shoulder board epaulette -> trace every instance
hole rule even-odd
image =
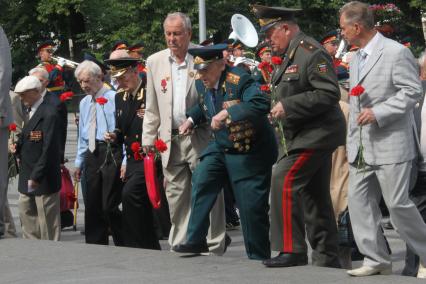
[[[232,84],[238,85],[240,78],[241,77],[233,73],[231,73],[229,72],[226,77],[226,81]]]
[[[318,48],[305,39],[304,39],[300,41],[300,46],[309,51],[310,52],[312,52],[318,49]]]
[[[119,88],[118,90],[117,88],[116,94],[121,94],[122,96],[125,92],[125,90],[121,88]]]

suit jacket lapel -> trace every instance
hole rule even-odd
[[[142,100],[138,100],[138,98],[140,94],[140,92],[144,92],[143,87],[143,83],[141,83],[135,96],[132,100],[132,101],[127,103],[127,108],[126,106],[127,111],[127,115],[124,117],[123,122],[123,132],[126,133],[132,124],[133,120],[137,113],[137,111],[145,100],[145,94],[143,94],[144,96]],[[130,96],[129,94],[129,98],[130,100]]]
[[[379,39],[375,47],[373,52],[370,57],[367,61],[362,69],[357,81],[358,83],[362,81],[365,77],[375,65],[382,55],[383,45],[383,37],[380,33],[379,35]],[[358,57],[357,59],[357,63],[359,61]],[[358,70],[358,68],[354,70]]]
[[[22,130],[22,132],[25,135],[31,131],[37,126],[39,121],[41,120],[44,106],[45,102],[43,102],[37,109],[36,111],[31,118],[24,126]]]
[[[194,65],[192,56],[189,56],[188,69],[187,83],[186,88],[186,97],[188,97],[189,92],[194,81],[195,77],[195,72],[193,68],[193,64]]]
[[[166,67],[162,69],[164,73],[160,74],[161,80],[165,79],[167,83],[167,89],[165,93],[164,94],[161,90],[161,94],[164,96],[164,100],[163,100],[165,108],[168,112],[167,118],[168,117],[172,117],[173,101],[173,88],[172,67],[172,63],[170,60],[169,56],[171,56],[171,51],[169,50],[168,54],[164,58],[164,63],[165,64],[161,65]],[[173,120],[170,120],[170,128],[171,126],[171,121]],[[159,99],[159,104],[161,104],[160,101]]]
[[[357,51],[353,56],[352,60],[350,62],[349,67],[350,71],[349,74],[351,74],[351,78],[350,81],[351,83],[355,83],[359,82],[358,65],[359,55]],[[355,86],[357,84],[351,84],[351,88]],[[353,78],[352,76],[353,74]]]

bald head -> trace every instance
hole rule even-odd
[[[113,59],[128,58],[130,57],[129,53],[125,50],[116,50],[114,51],[110,54],[110,55],[109,59]]]

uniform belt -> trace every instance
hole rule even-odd
[[[56,86],[58,87],[52,87],[46,89],[49,91],[55,91],[64,90],[64,86]]]

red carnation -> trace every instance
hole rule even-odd
[[[8,127],[10,132],[15,132],[17,129],[17,127],[15,123],[11,123]]]
[[[358,85],[353,88],[352,89],[350,92],[350,96],[359,96],[364,93],[365,89],[360,85]]]
[[[60,95],[60,100],[63,102],[72,98],[74,94],[72,91],[68,91],[63,93]]]
[[[162,79],[161,81],[161,85],[164,89],[167,85],[167,81],[164,79]]]
[[[138,142],[133,142],[131,145],[131,150],[134,152],[139,152],[141,147],[140,143]]]
[[[109,101],[104,97],[100,97],[96,99],[96,102],[100,105],[102,106],[103,105],[107,103]]]
[[[270,92],[270,88],[269,85],[265,84],[260,86],[260,90],[264,92]]]
[[[283,61],[281,57],[275,56],[274,55],[271,59],[272,64],[277,65],[281,65]]]
[[[154,143],[154,145],[158,152],[162,153],[166,151],[167,149],[167,144],[161,139],[157,139]]]

